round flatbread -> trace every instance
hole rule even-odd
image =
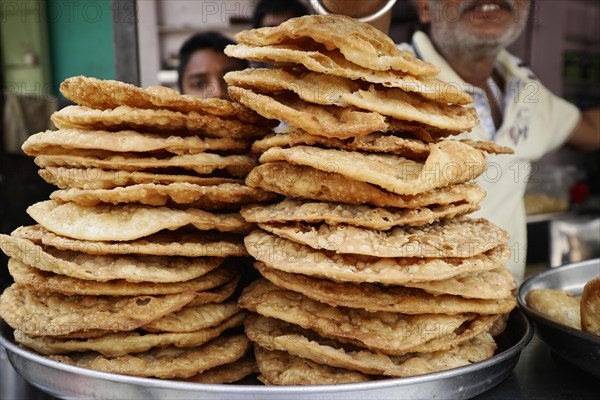
[[[216,98],[200,98],[190,95],[182,95],[172,89],[162,86],[151,86],[145,89],[123,82],[112,80],[102,80],[90,77],[76,76],[65,79],[60,86],[61,93],[68,99],[80,105],[102,110],[107,109],[113,109],[123,105],[135,108],[150,109],[163,109],[185,113],[194,112],[213,115],[229,119],[236,119],[252,123],[269,124],[255,113],[239,104],[227,100]]]
[[[399,50],[391,39],[379,30],[367,24],[343,15],[308,15],[303,17],[293,18],[288,20],[276,27],[268,27],[243,31],[236,34],[235,38],[240,43],[259,46],[282,44],[295,44],[302,40],[309,47],[315,44],[328,49],[337,48],[346,59],[365,68],[376,70],[398,70],[417,76],[433,76],[440,72],[439,67],[418,59],[411,52]]]
[[[190,134],[221,138],[235,138],[239,139],[260,137],[272,132],[271,128],[267,126],[254,125],[235,120],[225,119],[212,115],[200,114],[194,111],[187,113],[176,112],[167,110],[157,110],[133,108],[122,104],[114,109],[100,110],[82,106],[68,106],[54,113],[51,117],[52,122],[60,129],[108,130],[115,131],[131,130],[160,133]]]
[[[319,170],[311,167],[296,165],[285,162],[270,162],[258,166],[252,170],[246,179],[246,185],[253,187],[259,187],[265,190],[282,194],[288,197],[296,197],[337,203],[360,204],[368,204],[380,207],[415,208],[432,205],[446,205],[462,201],[474,202],[484,194],[481,188],[474,184],[461,184],[447,186],[415,195],[399,195],[383,189],[375,185],[350,179],[338,173]]]
[[[501,267],[510,255],[507,245],[499,246],[489,251],[474,257],[468,258],[382,258],[344,254],[338,254],[322,250],[316,250],[304,245],[256,229],[244,239],[247,250],[255,259],[264,263],[269,267],[286,272],[319,277],[337,281],[361,283],[371,282],[392,285],[405,285],[409,282],[424,282],[445,280],[462,274],[493,270]]]
[[[239,213],[221,214],[214,214],[199,209],[191,208],[184,210],[133,204],[119,205],[99,205],[92,207],[86,207],[71,203],[61,204],[52,200],[32,204],[26,212],[38,223],[46,229],[62,236],[76,239],[94,241],[129,241],[145,237],[166,229],[173,230],[188,225],[192,225],[199,230],[216,230],[237,233],[246,233],[252,228],[252,224],[245,222]]]

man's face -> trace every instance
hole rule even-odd
[[[210,98],[214,97],[223,98],[228,98],[227,87],[223,77],[227,72],[243,68],[238,60],[227,57],[225,54],[217,52],[211,49],[202,49],[193,53],[184,71],[182,82],[183,93],[196,96],[202,98]]]
[[[525,26],[529,12],[530,0],[419,0],[426,3],[428,8],[425,12],[421,7],[421,21],[431,23],[431,34],[434,41],[441,50],[447,49],[451,51],[474,52],[480,52],[482,56],[487,52],[493,53],[511,44],[521,33]]]

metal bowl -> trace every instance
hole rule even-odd
[[[472,398],[492,388],[504,380],[514,368],[524,347],[528,344],[533,335],[533,330],[527,318],[518,308],[511,313],[505,333],[496,338],[498,345],[497,354],[490,359],[467,366],[413,377],[390,379],[354,384],[270,387],[253,384],[229,385],[201,384],[133,377],[81,368],[50,360],[18,345],[14,341],[12,329],[0,320],[1,337],[0,342],[6,349],[10,361],[19,374],[36,387],[57,397],[69,399],[83,398],[106,399],[156,399],[160,398],[177,399],[196,399],[200,398],[221,399],[333,399],[396,399],[400,397],[404,399],[416,398],[421,399],[448,398],[459,399]]]
[[[600,275],[600,258],[558,267],[541,272],[529,278],[520,285],[517,298],[519,305],[534,322],[537,334],[559,357],[595,376],[600,378],[600,337],[564,325],[551,320],[528,306],[525,300],[526,295],[530,290],[546,288],[564,290],[577,295],[581,294],[586,283],[590,280]]]

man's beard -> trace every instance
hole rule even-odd
[[[461,15],[477,5],[477,0],[469,0],[461,4],[458,16],[452,20],[447,18],[440,21],[433,25],[431,31],[432,38],[439,50],[446,56],[450,55],[464,59],[470,59],[474,60],[491,57],[495,57],[499,52],[514,42],[524,30],[528,15],[528,10],[521,12],[513,0],[502,0],[504,6],[512,11],[515,21],[503,32],[499,35],[493,36],[478,35],[467,31],[459,27],[459,19]],[[439,12],[444,10],[438,10],[434,7],[439,7],[436,0],[429,0],[431,9]],[[437,18],[443,18],[443,11],[442,16]]]

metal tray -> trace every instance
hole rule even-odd
[[[497,338],[499,350],[492,358],[472,365],[414,377],[390,379],[354,384],[275,387],[256,384],[226,385],[200,384],[134,377],[108,373],[76,367],[51,360],[15,344],[11,328],[0,320],[0,343],[6,348],[9,360],[18,373],[34,386],[56,397],[67,399],[202,399],[302,399],[387,399],[424,399],[445,398],[462,399],[471,398],[492,388],[504,380],[514,368],[524,347],[529,343],[533,335],[533,330],[526,316],[517,308],[512,312],[505,332]]]
[[[524,311],[534,322],[537,334],[559,357],[584,370],[600,378],[600,337],[554,322],[538,312],[527,306],[525,299],[526,294],[531,290],[544,288],[557,289],[568,291],[576,295],[580,295],[587,281],[600,275],[600,258],[562,266],[541,272],[531,277],[522,283],[519,289],[517,299],[520,306]]]

